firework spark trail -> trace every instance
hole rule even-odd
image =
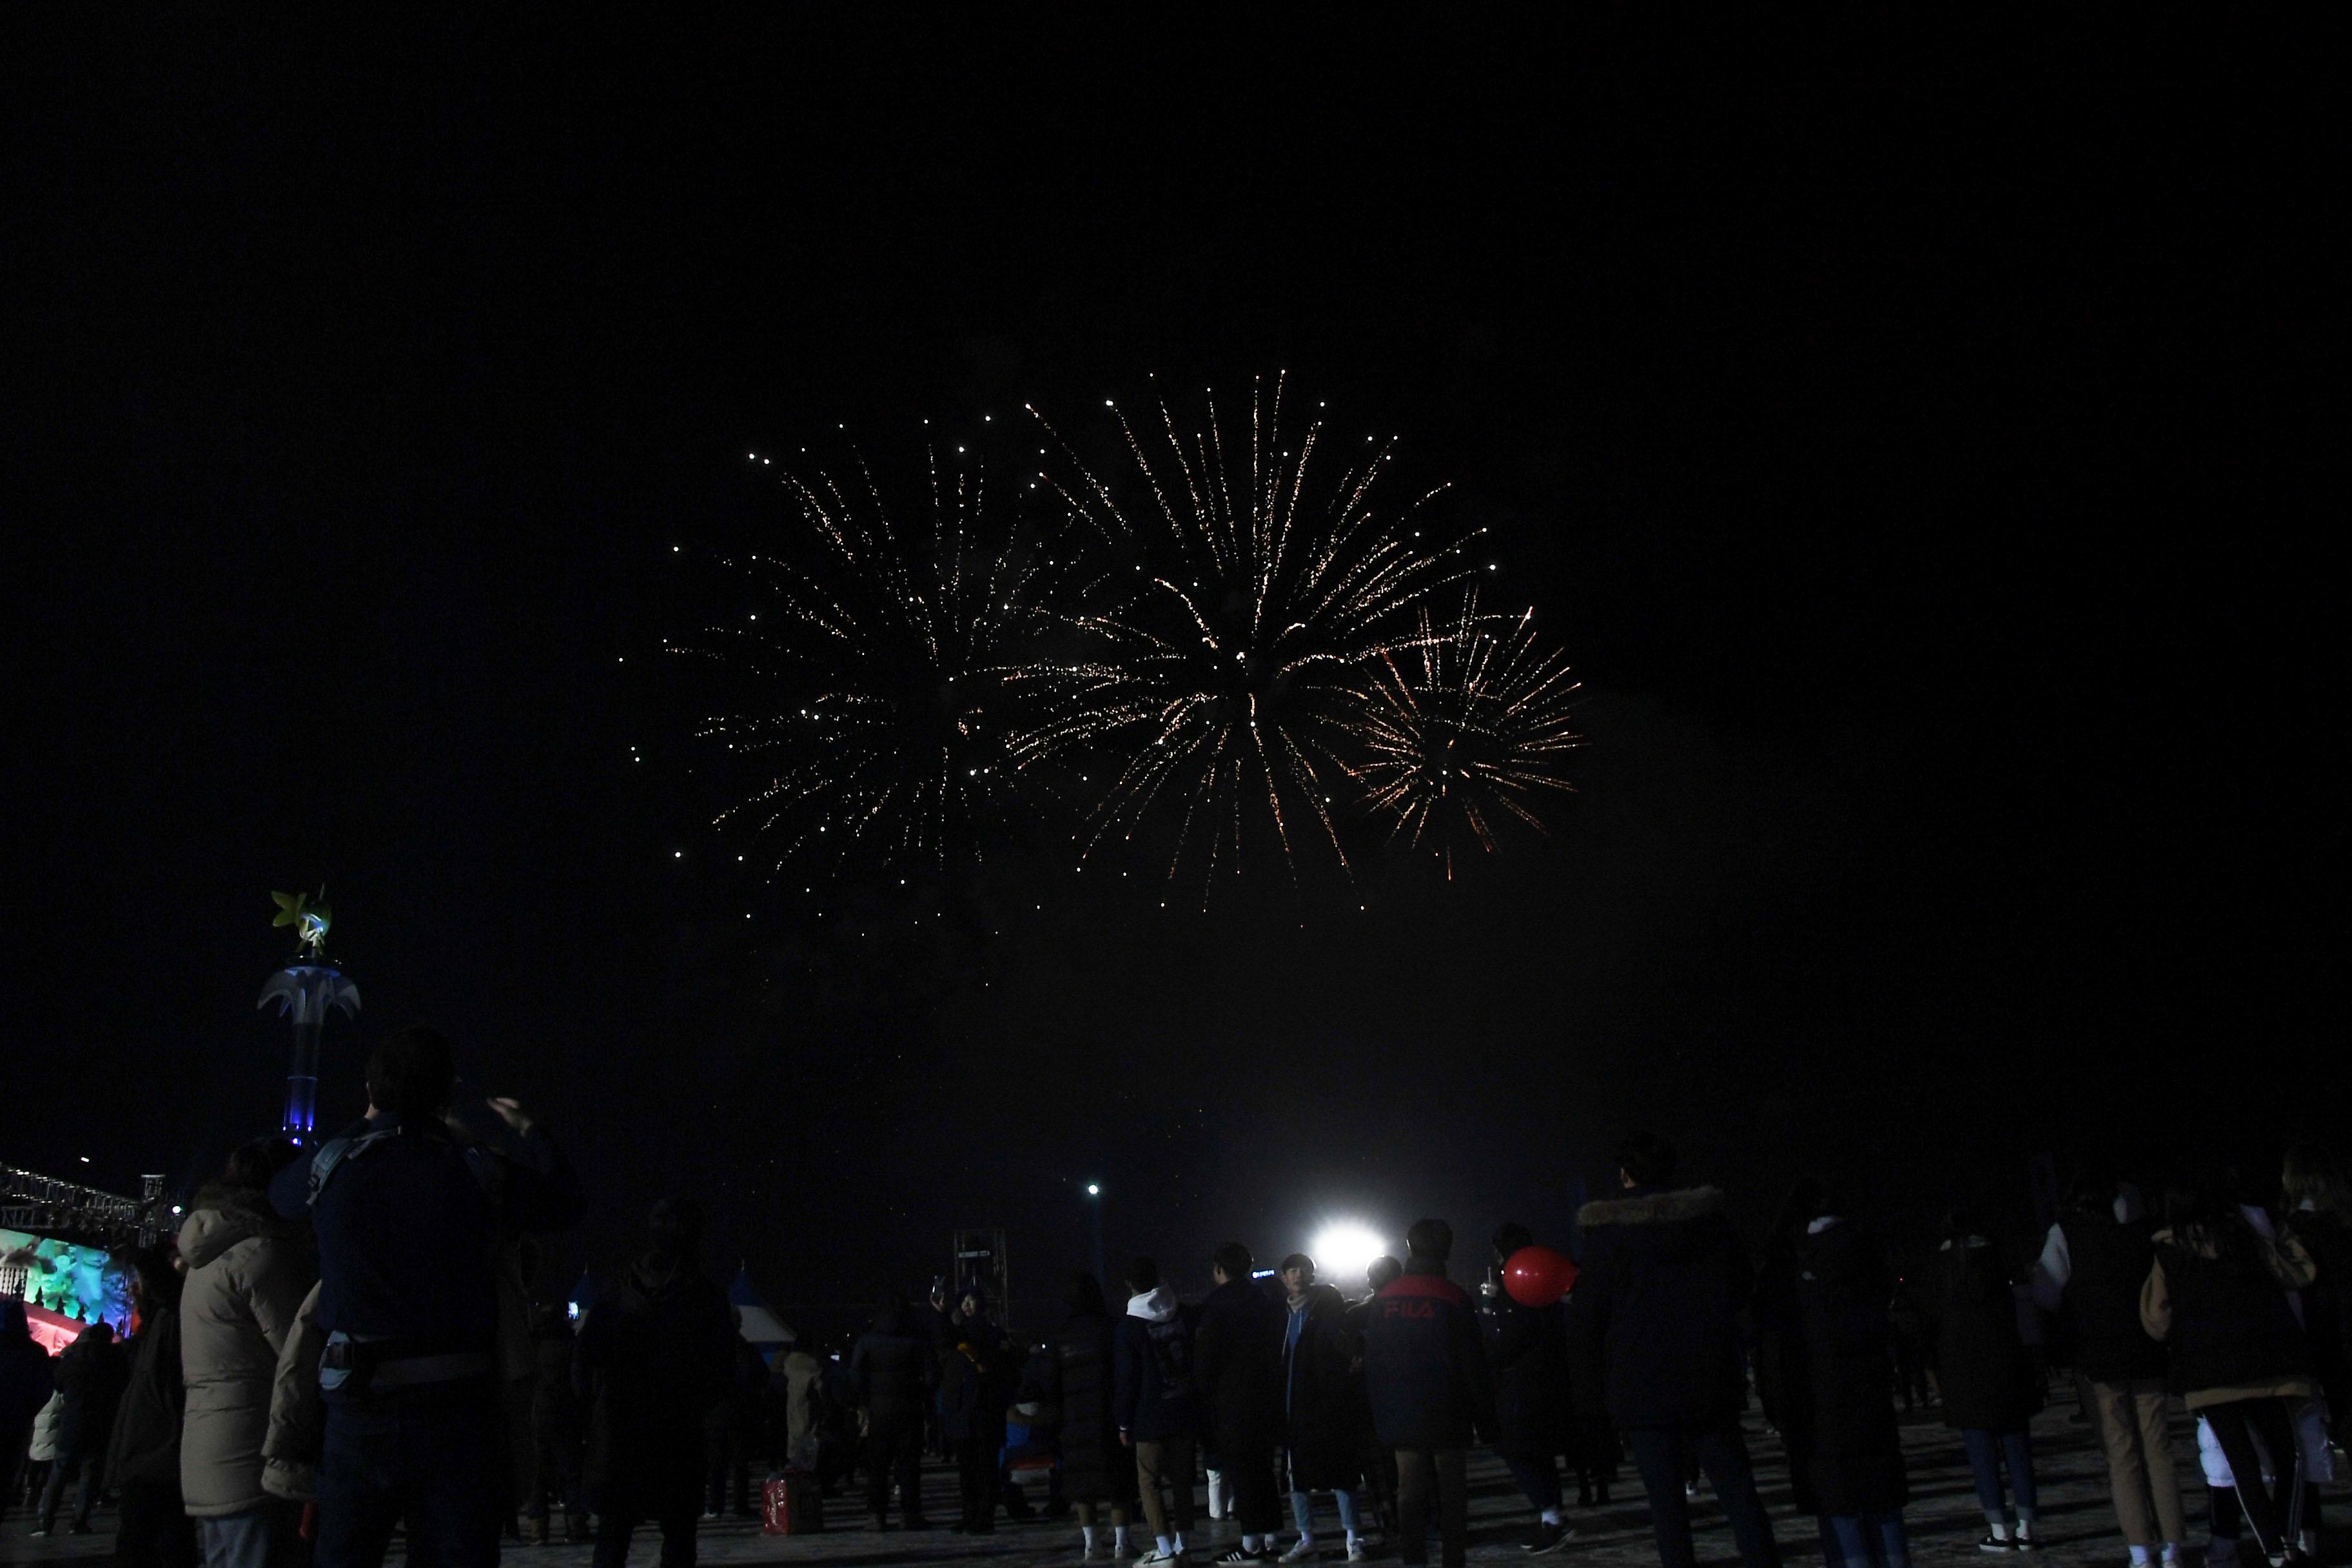
[[[1186,438],[1163,398],[1156,402],[1163,455],[1120,407],[1107,400],[1142,492],[1139,521],[1043,416],[1036,416],[1067,470],[1043,466],[1038,479],[1097,540],[1139,555],[1131,581],[1102,573],[1102,593],[1066,624],[1102,647],[1097,658],[1066,666],[1062,703],[1009,742],[1022,769],[1102,749],[1123,756],[1088,816],[1082,854],[1091,854],[1113,832],[1130,839],[1164,796],[1185,802],[1167,865],[1171,881],[1200,861],[1204,890],[1226,863],[1239,874],[1257,799],[1278,857],[1296,877],[1301,826],[1311,819],[1342,868],[1349,860],[1329,796],[1342,777],[1355,794],[1353,754],[1368,742],[1365,667],[1417,637],[1412,610],[1433,591],[1469,575],[1462,540],[1424,544],[1408,526],[1444,487],[1390,514],[1381,509],[1376,483],[1394,445],[1380,445],[1327,491],[1313,479],[1325,426],[1316,419],[1292,450],[1280,425],[1285,378],[1252,388],[1247,452],[1229,451],[1213,393],[1204,427]]]
[[[1374,667],[1366,706],[1366,736],[1371,757],[1360,774],[1374,809],[1395,815],[1391,834],[1418,847],[1433,833],[1444,835],[1455,816],[1485,850],[1493,851],[1502,813],[1543,831],[1535,805],[1545,792],[1569,793],[1574,787],[1563,773],[1567,753],[1582,742],[1573,725],[1571,708],[1580,688],[1563,657],[1537,642],[1531,608],[1506,627],[1506,618],[1481,615],[1474,590],[1451,625],[1441,627],[1425,605],[1420,612],[1420,634],[1410,645],[1386,650]],[[1444,851],[1452,875],[1451,844]]]

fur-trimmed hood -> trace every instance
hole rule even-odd
[[[1687,1221],[1724,1212],[1725,1199],[1722,1190],[1714,1186],[1663,1190],[1590,1202],[1578,1212],[1579,1227],[1587,1230],[1608,1226],[1660,1225]]]

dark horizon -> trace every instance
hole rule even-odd
[[[452,1035],[467,1084],[538,1108],[583,1167],[593,1211],[541,1284],[624,1258],[653,1196],[688,1184],[713,1200],[715,1247],[780,1301],[861,1300],[941,1268],[950,1226],[1006,1224],[1024,1298],[1089,1255],[1082,1184],[1107,1186],[1110,1255],[1155,1250],[1188,1285],[1228,1236],[1279,1258],[1322,1215],[1453,1219],[1465,1264],[1505,1217],[1556,1237],[1620,1131],[1654,1126],[1756,1219],[1798,1173],[1823,1173],[1896,1237],[1968,1195],[2025,1225],[2032,1156],[2173,1166],[2334,1128],[2342,991],[2335,577],[2304,539],[2337,207],[2318,197],[2324,48],[2302,38],[1960,31],[1882,16],[1817,32],[1647,31],[1625,14],[1370,33],[1258,25],[1214,37],[830,21],[803,11],[593,37],[452,22],[434,31],[63,23],[23,48],[50,112],[13,153],[34,201],[14,342],[41,384],[17,425],[39,528],[16,531],[12,1028],[0,1159],[132,1192],[141,1169],[193,1183],[238,1139],[275,1129],[288,1029],[253,1003],[290,948],[267,895],[325,884],[365,1013],[330,1022],[321,1124],[355,1112],[365,1042],[414,1017]],[[1192,912],[1067,878],[1039,844],[1012,841],[972,906],[982,938],[913,929],[852,889],[822,921],[734,876],[689,742],[705,697],[656,655],[715,612],[672,544],[715,551],[760,530],[742,454],[1037,406],[1077,415],[1148,384],[1234,387],[1276,370],[1348,420],[1403,436],[1412,468],[1494,532],[1502,589],[1537,606],[1586,682],[1577,795],[1534,839],[1442,879],[1402,862]]]

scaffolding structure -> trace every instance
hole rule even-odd
[[[957,1295],[974,1284],[982,1288],[1001,1328],[1011,1331],[1010,1275],[1005,1230],[1001,1227],[966,1227],[953,1231],[954,1268],[951,1281]]]
[[[0,1228],[107,1247],[152,1245],[170,1226],[163,1203],[163,1176],[159,1173],[142,1174],[142,1197],[134,1199],[91,1186],[10,1166],[0,1166]]]

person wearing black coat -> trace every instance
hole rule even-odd
[[[55,1371],[51,1359],[32,1338],[26,1306],[19,1298],[0,1298],[0,1517],[13,1501],[27,1459],[35,1420],[54,1392]]]
[[[1137,1500],[1135,1468],[1127,1447],[1121,1444],[1114,1406],[1116,1371],[1115,1339],[1099,1283],[1088,1273],[1076,1274],[1064,1299],[1067,1316],[1052,1335],[1048,1399],[1058,1414],[1061,1493],[1076,1510],[1087,1562],[1128,1555],[1129,1514]],[[1112,1532],[1107,1554],[1101,1528],[1107,1523]]]
[[[2168,1344],[2168,1380],[2191,1412],[2204,1420],[2235,1477],[2238,1502],[2263,1552],[2274,1562],[2305,1560],[2296,1510],[2304,1465],[2294,1426],[2297,1405],[2318,1395],[2309,1340],[2296,1318],[2291,1295],[2315,1281],[2311,1257],[2298,1240],[2264,1234],[2268,1217],[2256,1209],[2250,1215],[2223,1186],[2211,1186],[2173,1194],[2168,1200],[2167,1226],[2154,1236],[2155,1254],[2141,1296],[2141,1319],[2151,1336]],[[2263,1484],[2265,1454],[2273,1480]]]
[[[565,1303],[536,1305],[530,1314],[534,1373],[531,1439],[536,1454],[534,1493],[524,1512],[530,1539],[540,1544],[549,1540],[551,1513],[560,1510],[565,1517],[565,1540],[577,1542],[588,1539],[580,1487],[583,1439],[581,1404],[572,1375],[575,1339]]]
[[[2018,1327],[2017,1297],[1996,1250],[1972,1216],[1957,1212],[1948,1218],[1933,1271],[1936,1347],[1945,1425],[1960,1431],[1990,1533],[1980,1544],[1987,1551],[2032,1548],[2038,1501],[2028,1423],[2042,1404],[2039,1376]],[[2001,1482],[2004,1465],[2015,1507],[2013,1521],[2005,1502]]]
[[[845,1373],[857,1405],[866,1413],[866,1453],[868,1509],[876,1530],[888,1529],[887,1506],[892,1480],[898,1483],[903,1524],[912,1531],[930,1528],[923,1513],[919,1479],[926,1413],[938,1383],[939,1370],[929,1330],[913,1320],[905,1302],[886,1297],[871,1328],[853,1346]]]
[[[758,1517],[751,1499],[750,1472],[751,1457],[764,1447],[768,1366],[757,1350],[740,1336],[740,1309],[730,1304],[730,1320],[736,1331],[730,1355],[730,1380],[727,1394],[705,1415],[704,1519],[717,1519],[728,1510],[730,1489],[734,1516],[744,1519]]]
[[[181,1479],[181,1432],[185,1405],[179,1308],[183,1279],[172,1249],[166,1246],[145,1248],[135,1257],[132,1272],[137,1331],[129,1342],[127,1376],[111,1431],[105,1469],[121,1500],[115,1561],[125,1568],[194,1568],[201,1556],[195,1524],[184,1512]]]
[[[1445,1221],[1424,1217],[1408,1230],[1405,1272],[1379,1293],[1364,1330],[1365,1380],[1374,1422],[1382,1441],[1397,1453],[1402,1560],[1408,1565],[1425,1563],[1430,1505],[1435,1494],[1444,1568],[1459,1568],[1465,1559],[1467,1532],[1466,1451],[1473,1440],[1494,1430],[1495,1408],[1491,1374],[1475,1315],[1465,1294],[1444,1276],[1454,1235]]]
[[[1294,1554],[1301,1559],[1313,1555],[1312,1493],[1332,1491],[1351,1560],[1360,1560],[1364,1551],[1354,1491],[1360,1481],[1361,1399],[1358,1351],[1348,1324],[1345,1301],[1335,1288],[1316,1282],[1314,1262],[1305,1254],[1292,1254],[1276,1272],[1286,1292],[1282,1364],[1286,1452],[1293,1518],[1299,1535]]]
[[[2071,1189],[2048,1235],[2032,1282],[2037,1305],[2054,1312],[2072,1345],[2074,1363],[2103,1447],[2116,1513],[2134,1564],[2177,1557],[2186,1536],[2185,1512],[2168,1432],[2167,1349],[2147,1334],[2137,1311],[2140,1289],[2153,1260],[2153,1225],[2139,1210],[2137,1194],[2105,1173],[2083,1177]]]
[[[126,1379],[127,1362],[110,1325],[102,1321],[89,1324],[57,1359],[56,1385],[63,1398],[57,1458],[40,1500],[35,1535],[51,1533],[68,1483],[79,1482],[71,1533],[89,1533],[91,1512],[105,1483],[105,1460]]]
[[[1565,1309],[1558,1300],[1529,1308],[1489,1279],[1484,1315],[1488,1325],[1487,1353],[1493,1374],[1496,1414],[1494,1448],[1538,1516],[1528,1550],[1535,1555],[1558,1550],[1572,1532],[1566,1525],[1557,1456],[1577,1451]],[[1496,1278],[1510,1257],[1534,1243],[1532,1234],[1521,1226],[1507,1224],[1492,1238]]]
[[[1722,1502],[1746,1568],[1777,1568],[1780,1552],[1759,1500],[1739,1419],[1747,1384],[1740,1358],[1741,1320],[1749,1304],[1753,1276],[1717,1187],[1672,1188],[1677,1161],[1670,1144],[1652,1134],[1636,1133],[1616,1152],[1619,1196],[1586,1204],[1578,1216],[1585,1250],[1569,1320],[1579,1398],[1604,1397],[1607,1414],[1625,1431],[1649,1503],[1663,1568],[1692,1568],[1695,1562],[1685,1489],[1684,1455],[1694,1453]]]
[[[624,1568],[631,1534],[648,1516],[659,1524],[664,1568],[692,1568],[702,1487],[704,1421],[709,1407],[729,1395],[736,1330],[726,1294],[697,1265],[703,1210],[691,1197],[674,1197],[653,1205],[650,1250],[627,1270],[619,1285],[590,1311],[578,1337],[575,1363],[589,1411],[585,1484],[597,1521],[594,1568]]]
[[[1006,1409],[1019,1377],[1020,1363],[1009,1338],[988,1319],[985,1293],[976,1283],[966,1288],[960,1298],[940,1376],[940,1407],[943,1434],[957,1459],[961,1514],[953,1530],[963,1533],[991,1533],[1001,1498],[1000,1458],[1005,1440]]]
[[[2306,1250],[2315,1269],[2313,1284],[2304,1294],[2305,1326],[2312,1343],[2314,1369],[2323,1387],[2330,1430],[2340,1436],[2352,1431],[2352,1192],[2333,1155],[2324,1146],[2303,1142],[2289,1150],[2284,1163],[2284,1232]]]
[[[1894,1405],[1893,1329],[1887,1307],[1893,1278],[1879,1254],[1814,1186],[1809,1201],[1790,1214],[1760,1279],[1755,1311],[1759,1332],[1758,1381],[1768,1418],[1778,1427],[1789,1458],[1793,1500],[1819,1519],[1826,1560],[1855,1568],[1906,1568],[1911,1557],[1902,1511],[1907,1498],[1907,1482]]]
[[[1234,1500],[1234,1514],[1242,1531],[1241,1546],[1225,1560],[1244,1563],[1268,1550],[1280,1523],[1274,1459],[1283,1435],[1281,1349],[1284,1331],[1283,1310],[1253,1275],[1253,1257],[1243,1244],[1229,1241],[1212,1257],[1214,1289],[1202,1304],[1194,1337],[1196,1391],[1202,1404],[1207,1440]]]

